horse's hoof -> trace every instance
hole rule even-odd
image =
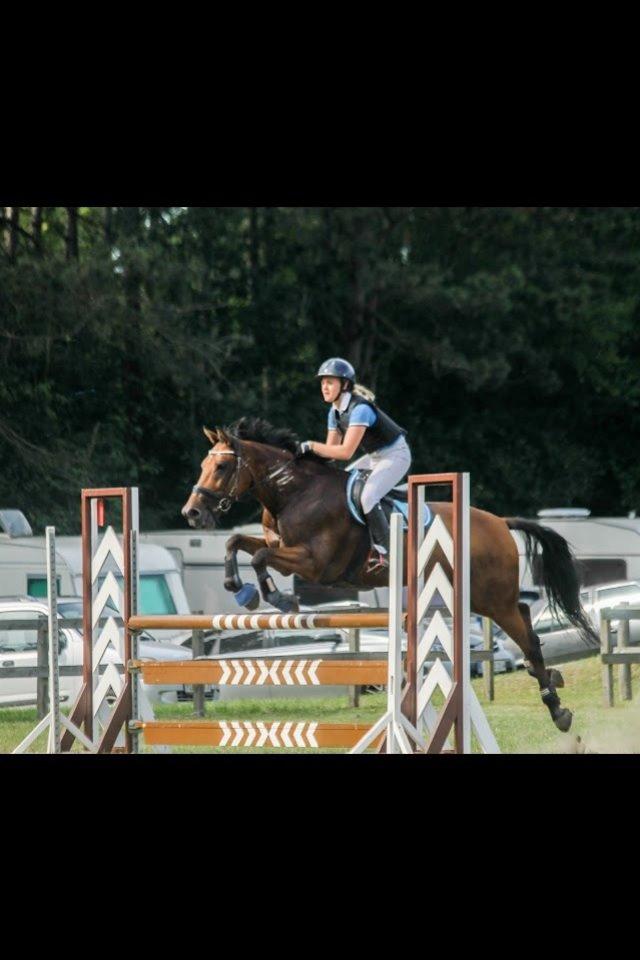
[[[289,595],[278,592],[269,596],[269,602],[283,613],[297,613],[299,610],[298,598],[294,595]]]
[[[243,606],[250,610],[254,610],[259,606],[260,598],[259,592],[253,584],[245,584],[239,591],[235,593],[235,598],[239,605]]]
[[[552,668],[548,670],[549,677],[548,681],[550,685],[556,688],[560,688],[564,687],[564,680],[561,672]]]
[[[562,708],[554,717],[554,722],[557,728],[562,732],[566,732],[570,729],[572,722],[572,712],[566,708]]]

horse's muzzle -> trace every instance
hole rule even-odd
[[[181,513],[186,520],[189,526],[194,529],[201,529],[215,527],[215,518],[212,512],[207,508],[201,508],[196,505],[192,505],[186,504]]]

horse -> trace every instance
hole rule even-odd
[[[203,429],[211,447],[201,464],[201,474],[181,512],[191,528],[212,528],[219,516],[242,498],[254,497],[262,507],[263,538],[233,534],[226,542],[224,586],[251,610],[257,608],[260,599],[254,587],[242,583],[236,558],[239,550],[249,553],[264,601],[284,612],[298,610],[297,598],[279,591],[269,573],[270,567],[286,576],[294,574],[309,582],[335,586],[350,585],[362,590],[388,586],[388,569],[369,569],[370,540],[368,531],[354,520],[346,504],[348,472],[309,452],[300,457],[297,437],[291,430],[274,427],[264,419],[244,417],[227,428]],[[529,674],[537,679],[542,699],[558,729],[564,732],[570,729],[573,713],[562,706],[556,689],[565,686],[561,672],[545,666],[538,637],[532,629],[529,605],[519,600],[519,559],[517,545],[510,531],[519,531],[524,535],[527,560],[530,564],[540,546],[542,578],[551,610],[564,615],[590,647],[599,645],[599,640],[580,602],[579,581],[568,542],[554,531],[522,518],[502,518],[474,506],[470,510],[470,603],[473,613],[491,618],[522,649]],[[451,534],[453,504],[435,501],[428,504],[433,515],[439,515]],[[450,577],[452,568],[439,545],[430,559],[427,575],[438,561]],[[406,557],[403,576],[406,584]]]

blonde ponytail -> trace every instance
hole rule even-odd
[[[366,387],[360,384],[356,383],[353,389],[353,393],[363,397],[366,400],[375,401],[375,393]]]

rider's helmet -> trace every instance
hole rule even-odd
[[[356,375],[354,368],[350,363],[342,358],[330,358],[322,363],[317,373],[316,377],[331,376],[338,377],[355,383]]]

